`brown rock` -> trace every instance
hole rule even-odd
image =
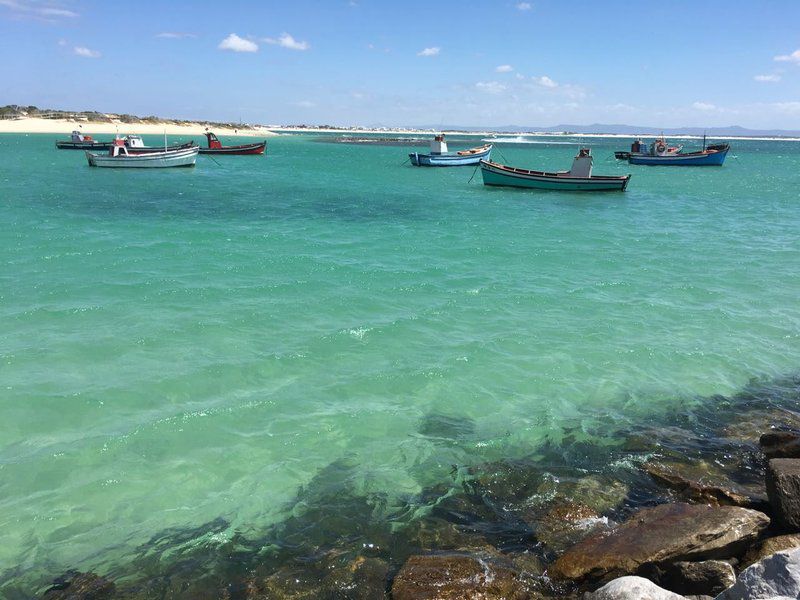
[[[652,567],[653,580],[661,586],[675,593],[685,595],[717,595],[735,583],[736,577],[735,571],[729,562],[718,560],[707,560],[709,561],[692,562],[684,561]]]
[[[777,458],[800,458],[800,435],[794,432],[778,431],[773,431],[761,435],[759,442],[762,451],[768,459]]]
[[[392,585],[392,600],[522,600],[528,598],[528,594],[512,569],[475,555],[443,554],[445,555],[416,555],[409,558],[398,573]]]
[[[769,501],[773,509],[776,524],[783,529],[790,532],[800,532],[800,459],[775,458],[769,461],[766,477],[766,485]]]
[[[742,559],[741,568],[742,570],[768,556],[780,551],[792,549],[800,547],[800,534],[789,534],[768,538],[762,541],[758,544],[750,548]]]
[[[723,506],[741,506],[747,508],[762,508],[767,501],[763,490],[748,490],[741,487],[729,480],[724,476],[709,469],[701,461],[694,464],[663,462],[649,462],[642,465],[643,470],[647,473],[659,484],[675,491],[683,501]]]
[[[769,518],[760,512],[738,507],[716,507],[675,503],[640,510],[621,526],[606,535],[596,534],[582,541],[559,558],[547,572],[554,578],[575,580],[608,578],[637,573],[645,565],[653,563],[724,558],[740,554],[769,524]]]
[[[568,501],[561,501],[534,522],[529,521],[529,525],[533,526],[537,540],[541,542],[550,550],[557,553],[562,552],[584,538],[600,529],[608,529],[608,521],[604,519],[588,506]]]
[[[113,597],[115,590],[115,584],[109,580],[93,573],[82,573],[75,571],[69,571],[54,581],[53,585],[42,595],[42,600],[105,600]]]

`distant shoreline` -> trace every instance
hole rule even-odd
[[[151,122],[129,123],[118,121],[88,121],[69,119],[50,119],[30,117],[24,117],[13,119],[0,119],[0,133],[29,134],[33,133],[62,134],[69,135],[74,129],[89,135],[121,134],[158,135],[202,136],[207,128],[218,135],[261,137],[278,135],[267,128],[246,126],[240,128],[215,126],[197,122],[182,123],[166,122]]]

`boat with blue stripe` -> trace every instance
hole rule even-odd
[[[412,165],[417,166],[459,166],[476,165],[482,160],[489,160],[492,148],[492,144],[487,144],[483,146],[461,151],[449,152],[444,138],[444,134],[440,134],[435,136],[431,144],[430,153],[424,154],[415,152],[408,155]]]
[[[663,166],[721,166],[724,162],[730,147],[727,143],[705,146],[705,137],[702,151],[684,153],[680,151],[680,147],[677,151],[671,151],[662,137],[656,140],[643,152],[631,152],[628,157],[629,164],[638,165]]]

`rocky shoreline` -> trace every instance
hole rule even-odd
[[[228,525],[221,520],[193,530],[167,532],[151,541],[133,562],[105,573],[67,572],[35,596],[46,600],[171,598],[265,600],[345,599],[362,600],[546,599],[550,598],[623,599],[716,598],[720,600],[783,597],[800,598],[800,413],[800,377],[754,385],[732,398],[702,399],[704,408],[673,417],[668,425],[621,426],[613,444],[601,443],[580,429],[564,432],[558,441],[525,457],[462,467],[454,464],[450,480],[425,488],[420,495],[393,506],[388,498],[356,492],[350,484],[350,464],[336,460],[300,493],[291,516],[261,537],[237,532],[223,545],[209,540]],[[422,424],[419,431],[453,444],[470,435],[469,423],[434,415]],[[10,600],[27,596],[4,589]]]

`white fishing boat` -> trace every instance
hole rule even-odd
[[[102,154],[86,151],[86,156],[90,166],[116,168],[155,168],[178,167],[194,167],[199,151],[198,146],[173,150],[132,154],[125,145],[124,139],[116,138],[109,154]]]
[[[438,134],[430,144],[430,153],[426,154],[421,154],[417,152],[410,153],[409,157],[412,165],[417,166],[457,166],[476,165],[483,159],[489,160],[492,148],[492,144],[486,144],[482,146],[466,150],[454,152],[449,152],[445,140],[444,134]]]

